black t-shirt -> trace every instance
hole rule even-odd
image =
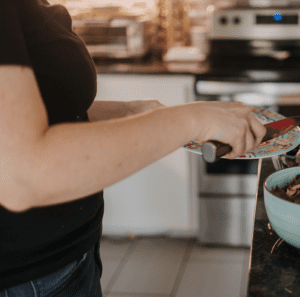
[[[65,122],[73,122],[88,121],[87,111],[96,97],[96,72],[95,65],[88,52],[82,39],[72,31],[72,20],[66,8],[61,5],[51,5],[44,0],[14,0],[0,0],[0,65],[20,65],[33,68],[47,111],[50,126]],[[103,199],[103,192],[71,202],[52,206],[31,209],[23,213],[13,213],[0,206],[0,292],[4,289],[53,273],[68,264],[81,258],[97,241],[102,230],[102,222],[104,206]]]

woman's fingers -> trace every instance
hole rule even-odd
[[[261,143],[265,135],[267,130],[253,114],[251,111],[248,116],[250,129],[255,139],[254,148],[257,148]],[[253,149],[252,147],[251,151]]]

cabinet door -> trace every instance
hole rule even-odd
[[[189,235],[196,232],[197,225],[196,204],[195,198],[192,194],[189,162],[191,153],[179,147],[179,149],[131,176],[105,189],[104,188],[105,212],[103,224],[103,234],[110,235],[125,235],[129,233],[137,235],[147,235],[171,233],[177,236]],[[98,74],[98,90],[96,100],[106,100],[125,101],[145,99],[158,99],[162,104],[170,106],[194,101],[194,77],[177,75],[108,75]]]

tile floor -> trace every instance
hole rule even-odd
[[[119,297],[123,296],[132,297],[246,297],[250,249],[244,248],[224,248],[201,247],[195,240],[166,238],[137,238],[135,239],[102,237],[100,252],[103,265],[103,274],[101,280],[101,284],[104,297]]]

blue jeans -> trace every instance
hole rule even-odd
[[[102,266],[99,253],[100,243],[100,237],[97,243],[88,253],[84,254],[80,261],[76,261],[68,265],[54,273],[17,286],[15,286],[0,292],[0,297],[79,297],[102,297],[100,281]]]

